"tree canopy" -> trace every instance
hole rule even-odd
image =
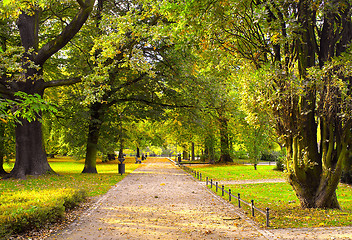
[[[45,153],[72,154],[86,159],[84,173],[96,172],[95,165],[98,153],[108,154],[128,148],[135,149],[156,145],[176,151],[193,151],[195,145],[202,147],[201,159],[211,162],[232,162],[238,151],[245,151],[255,163],[276,144],[286,151],[285,166],[292,186],[301,202],[302,207],[339,208],[335,191],[344,170],[351,173],[350,154],[352,141],[351,58],[352,19],[349,0],[337,1],[288,0],[212,1],[89,0],[21,1],[3,0],[0,4],[0,74],[0,118],[2,126],[1,135],[5,137],[11,121],[15,129],[16,153],[16,164],[9,176],[15,178],[52,172]],[[0,157],[7,157],[5,152]]]

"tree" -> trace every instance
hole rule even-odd
[[[340,208],[335,193],[341,174],[342,163],[346,160],[346,153],[351,144],[351,107],[350,103],[351,81],[349,59],[344,55],[350,53],[351,33],[351,22],[350,1],[311,1],[307,0],[291,1],[262,0],[244,1],[204,1],[190,2],[181,6],[174,2],[165,4],[165,9],[183,26],[194,33],[202,32],[208,42],[217,40],[220,49],[225,50],[236,58],[241,58],[251,63],[254,68],[265,80],[265,86],[260,91],[262,95],[268,97],[266,109],[271,111],[276,129],[286,147],[289,181],[304,208]]]
[[[34,3],[27,3],[15,1],[8,1],[2,3],[6,10],[1,13],[9,15],[14,19],[18,28],[18,32],[20,38],[19,45],[22,48],[20,52],[21,56],[20,61],[16,70],[15,74],[10,74],[10,71],[3,66],[1,80],[1,87],[0,91],[3,97],[9,99],[13,98],[15,92],[22,92],[32,95],[37,94],[42,97],[46,88],[64,85],[72,84],[79,81],[79,78],[72,78],[60,80],[45,81],[43,78],[44,66],[47,60],[61,49],[75,36],[87,19],[94,6],[94,0],[86,0],[60,4],[60,1],[42,1]],[[16,124],[16,163],[9,176],[16,178],[22,178],[26,175],[40,175],[53,171],[47,161],[47,159],[43,145],[40,115],[35,120],[29,121],[25,118],[19,118],[20,122]],[[44,35],[54,29],[57,30],[59,27],[60,29],[54,36]],[[71,20],[67,23],[61,18],[61,14],[70,14],[64,17]],[[72,8],[79,10],[73,15],[71,15]],[[12,24],[11,29],[14,35],[17,33]],[[56,14],[50,15],[52,11],[58,11]],[[51,26],[49,30],[47,26]]]

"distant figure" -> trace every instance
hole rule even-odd
[[[145,159],[145,155],[143,153],[142,155],[142,161],[146,160]]]
[[[142,160],[138,159],[137,155],[135,158],[136,160],[135,164],[141,163],[141,161]]]

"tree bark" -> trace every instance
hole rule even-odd
[[[214,141],[214,137],[211,132],[206,136],[205,140],[205,144],[204,142],[205,147],[204,151],[205,159],[207,159],[211,165],[215,163],[215,158]]]
[[[50,173],[54,173],[47,160],[47,157],[44,148],[42,139],[41,122],[37,120],[30,122],[24,119],[21,119],[21,123],[16,124],[16,158],[15,165],[13,169],[10,174],[10,177],[19,178],[25,178],[26,175],[41,175]]]
[[[220,113],[219,115],[220,131],[221,151],[221,155],[219,159],[219,162],[222,163],[226,163],[233,162],[233,160],[231,156],[230,157],[230,152],[228,132],[228,119],[223,116]]]
[[[123,158],[124,157],[123,150],[124,149],[123,142],[124,142],[123,139],[122,140],[120,136],[120,142],[119,153],[118,158]]]
[[[191,151],[191,160],[194,161],[195,159],[195,146],[194,142],[192,142]]]
[[[189,154],[187,150],[183,150],[183,155],[182,153],[183,156],[184,161],[185,160],[189,160]]]
[[[343,127],[343,123],[339,119],[338,114],[340,106],[339,99],[339,92],[330,81],[329,76],[324,76],[324,89],[321,95],[321,101],[325,101],[322,107],[329,110],[323,111],[320,116],[316,113],[316,91],[314,79],[309,79],[307,69],[316,65],[315,57],[318,53],[321,68],[331,58],[336,56],[336,50],[337,42],[341,39],[346,44],[346,39],[342,38],[336,34],[335,24],[336,19],[335,13],[326,12],[324,16],[324,22],[321,34],[321,38],[319,52],[316,43],[316,35],[314,31],[316,14],[313,9],[310,1],[304,0],[299,1],[298,22],[300,23],[302,31],[300,36],[297,41],[298,59],[299,72],[305,94],[300,96],[299,107],[300,112],[297,118],[297,126],[298,130],[297,134],[293,136],[291,146],[287,146],[289,151],[292,151],[291,159],[292,163],[289,180],[295,191],[303,208],[333,208],[340,209],[336,195],[336,191],[340,178],[342,170],[343,162],[345,162],[348,143],[344,140]],[[317,116],[319,116],[321,140],[320,149],[318,146]],[[326,1],[325,4],[334,4],[338,2],[333,1]],[[329,99],[328,95],[334,95],[335,97]],[[349,15],[348,20],[352,17]]]
[[[86,152],[85,165],[83,170],[82,173],[97,173],[96,165],[96,161],[98,149],[98,141],[99,139],[101,126],[103,122],[104,112],[103,104],[99,102],[96,102],[91,105],[90,112],[91,116],[90,119],[88,135],[87,142]]]
[[[138,146],[137,148],[136,157],[139,158],[140,158],[140,150]]]

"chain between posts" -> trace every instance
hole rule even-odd
[[[228,194],[229,202],[231,202],[233,198],[237,199],[238,203],[238,207],[241,208],[241,202],[245,204],[251,208],[251,214],[254,218],[255,214],[255,210],[262,214],[266,216],[266,227],[270,227],[269,223],[270,217],[269,213],[270,209],[266,207],[265,211],[262,210],[254,206],[254,200],[251,200],[251,203],[247,202],[242,199],[240,193],[237,194],[237,196],[233,195],[230,188],[227,192],[224,188],[223,184],[221,187],[221,194],[223,197],[226,192]],[[178,165],[186,171],[194,174],[195,178],[200,179],[198,180],[202,181],[202,174],[199,172],[195,171],[188,167],[180,165]],[[218,182],[215,182],[215,191],[218,192],[218,188],[219,188]],[[209,178],[205,176],[206,186],[208,186],[209,184]],[[210,184],[210,188],[212,188],[214,184],[213,179],[210,179]]]

